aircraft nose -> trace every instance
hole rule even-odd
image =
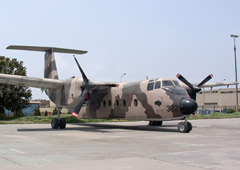
[[[180,109],[181,113],[185,115],[189,115],[193,113],[197,110],[198,106],[196,102],[197,101],[192,100],[194,99],[187,98],[185,98],[181,100],[180,105]]]

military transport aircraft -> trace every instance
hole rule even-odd
[[[177,76],[185,85],[181,86],[176,80],[159,78],[160,79],[147,80],[136,82],[111,83],[101,82],[94,82],[89,79],[84,72],[74,55],[74,58],[83,78],[77,78],[73,77],[69,79],[59,80],[55,61],[54,52],[62,53],[83,54],[87,53],[87,51],[50,47],[26,46],[17,46],[15,45],[7,47],[7,49],[19,50],[38,51],[45,52],[45,59],[44,78],[37,78],[25,76],[12,75],[4,74],[0,74],[0,83],[4,83],[39,88],[44,89],[50,100],[54,102],[58,109],[58,118],[52,120],[51,125],[53,129],[64,129],[66,126],[66,122],[64,118],[60,118],[60,112],[63,107],[74,108],[72,116],[86,118],[101,118],[108,119],[115,118],[119,119],[140,120],[149,121],[149,126],[162,126],[162,121],[177,120],[184,120],[186,121],[178,123],[178,129],[180,132],[187,133],[191,131],[192,127],[191,123],[187,121],[188,116],[195,112],[197,110],[198,106],[196,102],[196,93],[201,90],[201,87],[204,87],[205,83],[211,79],[212,75],[207,76],[202,82],[197,85],[189,83],[184,77],[179,74]],[[84,103],[86,103],[86,107],[82,107]]]

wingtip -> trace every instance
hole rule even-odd
[[[11,49],[12,45],[10,45],[5,48],[7,49]]]

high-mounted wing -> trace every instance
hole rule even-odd
[[[20,85],[23,86],[39,88],[44,89],[56,89],[62,87],[63,83],[63,81],[54,79],[40,78],[31,77],[25,76],[12,75],[6,74],[0,74],[0,83],[16,85]]]
[[[235,85],[239,83],[233,82],[209,82],[211,83],[207,83],[201,86],[203,88],[208,88],[206,87],[211,88],[221,86],[226,86]]]

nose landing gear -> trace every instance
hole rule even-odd
[[[187,115],[185,118],[185,122],[182,122],[178,123],[178,131],[182,133],[189,133],[192,129],[192,124],[191,123],[187,121]]]

